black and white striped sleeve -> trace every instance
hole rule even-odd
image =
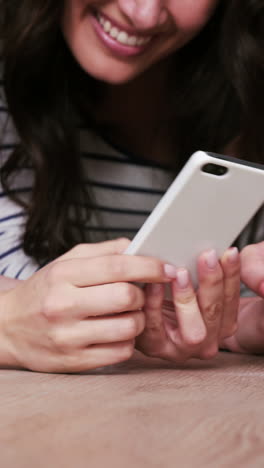
[[[20,279],[25,279],[38,269],[39,267],[34,260],[26,255],[22,246],[22,239],[26,218],[24,210],[7,195],[0,183],[0,274],[8,277]],[[17,143],[17,136],[11,119],[9,115],[3,89],[3,82],[1,79],[2,74],[0,73],[0,171],[4,162]],[[29,170],[24,170],[15,180],[12,186],[12,191],[23,193],[23,196],[29,196],[31,191],[32,183],[32,175]],[[1,62],[0,64],[0,71],[1,73]]]

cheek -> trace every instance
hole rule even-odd
[[[171,0],[171,6],[172,4],[171,12],[178,30],[186,31],[190,33],[192,32],[194,33],[198,31],[207,23],[220,0],[187,0],[183,1]]]
[[[62,17],[62,28],[68,39],[70,40],[73,35],[75,34],[78,27],[85,15],[87,8],[93,1],[81,0],[64,0],[64,5]]]

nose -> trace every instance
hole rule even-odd
[[[164,24],[167,18],[167,13],[165,9],[165,0],[119,0],[119,7],[121,11],[130,21],[137,29],[149,29]]]

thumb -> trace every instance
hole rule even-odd
[[[264,242],[261,243],[249,245],[244,248],[241,252],[241,278],[242,282],[260,296],[264,297]]]

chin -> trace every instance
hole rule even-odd
[[[106,74],[108,75],[103,75],[93,76],[100,81],[111,85],[120,85],[125,84],[131,81],[139,75],[137,74],[111,74]]]
[[[113,85],[121,85],[127,83],[135,78],[143,72],[140,70],[129,70],[112,66],[100,68],[101,67],[87,67],[83,66],[83,69],[91,76],[97,80],[106,83]]]

